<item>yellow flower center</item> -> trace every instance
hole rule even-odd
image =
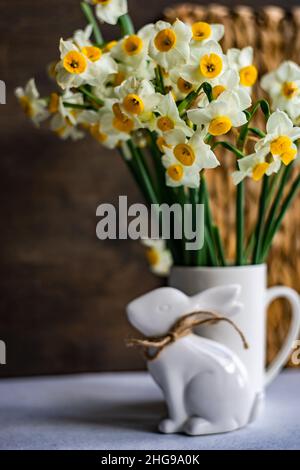
[[[83,73],[86,69],[87,67],[87,63],[86,59],[84,55],[74,50],[67,53],[63,60],[63,65],[65,69],[66,70],[70,73],[75,74],[79,74]]]
[[[177,81],[177,85],[179,90],[183,93],[188,93],[193,89],[193,85],[189,82],[180,77],[179,77]]]
[[[107,52],[111,51],[113,47],[114,47],[119,43],[115,40],[113,40],[109,42],[104,46],[103,51],[103,52]]]
[[[252,177],[254,181],[259,181],[265,174],[270,164],[266,162],[264,162],[256,165],[253,170]]]
[[[110,0],[93,0],[93,3],[97,5],[97,4],[105,6],[106,5],[110,3],[112,1]]]
[[[187,144],[179,144],[175,146],[174,151],[173,151],[176,158],[180,163],[186,166],[192,166],[195,160],[195,155],[193,149]]]
[[[154,40],[155,47],[161,52],[167,52],[169,51],[175,46],[176,42],[176,35],[172,29],[166,28],[157,33],[157,34]]]
[[[128,133],[128,134],[133,131],[134,127],[134,122],[129,118],[125,116],[122,116],[122,118],[117,118],[116,116],[113,120],[113,125],[115,128],[116,129],[121,132]]]
[[[21,96],[19,99],[20,104],[24,112],[27,117],[32,118],[34,114],[33,108],[29,99],[27,96]]]
[[[82,53],[90,60],[93,62],[94,62],[98,61],[101,57],[102,53],[100,48],[92,46],[87,46],[82,49]]]
[[[121,110],[119,104],[115,103],[112,108],[113,112],[115,116],[112,123],[114,128],[121,132],[130,133],[134,128],[134,124],[133,120],[124,115]]]
[[[123,41],[122,46],[124,51],[127,55],[132,56],[139,54],[142,50],[143,46],[143,42],[141,38],[139,36],[135,35],[130,35]]]
[[[58,112],[59,106],[59,95],[56,93],[51,93],[48,108],[49,112],[53,114]]]
[[[199,21],[199,22],[194,23],[192,26],[192,34],[193,39],[197,41],[201,41],[210,37],[211,35],[211,27],[208,23]]]
[[[202,75],[207,78],[214,78],[216,77],[222,72],[223,66],[222,58],[218,55],[214,53],[210,53],[212,54],[207,54],[202,57],[200,61],[200,70]]]
[[[137,115],[141,114],[144,110],[144,104],[140,97],[138,95],[134,94],[129,94],[124,98],[123,103],[124,109],[129,113]]]
[[[278,137],[274,140],[271,143],[270,148],[272,155],[281,155],[286,152],[290,150],[292,144],[292,140],[287,136],[283,135]]]
[[[159,254],[157,250],[153,247],[146,249],[146,256],[148,261],[150,265],[151,266],[155,266],[159,261]]]
[[[298,92],[298,88],[296,84],[293,82],[284,82],[282,86],[282,93],[286,98],[290,99],[294,97],[297,93]]]
[[[116,104],[113,104],[112,108],[113,114],[114,112],[115,117],[120,118],[122,118],[124,115],[121,110],[120,105],[118,103],[114,103]]]
[[[106,141],[108,137],[105,133],[101,132],[100,127],[98,124],[92,124],[89,129],[90,133],[94,139],[101,143],[105,142]]]
[[[161,136],[157,138],[156,143],[161,152],[164,153],[164,147],[170,148],[171,146],[167,144],[166,139],[165,141],[164,137]]]
[[[125,74],[122,72],[120,71],[116,73],[114,77],[113,84],[114,86],[118,86],[122,84],[122,83],[125,79]]]
[[[217,99],[226,89],[226,87],[222,85],[217,85],[212,88],[212,95],[213,99]]]
[[[184,174],[184,171],[182,166],[178,164],[175,164],[168,167],[167,172],[168,176],[175,181],[180,181],[182,178]]]
[[[172,119],[171,119],[167,116],[161,116],[157,121],[157,126],[162,132],[166,132],[171,130],[174,129],[174,123]]]
[[[231,127],[232,129],[232,124],[230,119],[226,116],[220,116],[213,119],[212,120],[209,125],[208,132],[214,136],[219,136],[225,134],[230,131]]]
[[[253,86],[255,83],[257,79],[258,73],[257,68],[253,65],[242,67],[239,72],[240,77],[240,81],[241,85],[248,87]]]
[[[289,165],[296,157],[297,153],[297,149],[295,148],[290,148],[289,150],[281,154],[281,158],[282,162],[286,165]]]

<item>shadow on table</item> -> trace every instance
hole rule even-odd
[[[78,425],[89,425],[113,428],[141,431],[157,431],[157,424],[162,417],[166,415],[166,409],[163,401],[144,401],[146,402],[130,403],[126,402],[122,403],[114,404],[109,403],[106,407],[98,402],[85,404],[81,404],[77,409],[70,410],[70,408],[66,409],[57,409],[55,416],[49,416],[46,420],[53,419],[57,422],[66,422]]]

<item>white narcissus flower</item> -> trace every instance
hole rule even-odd
[[[65,102],[76,105],[83,105],[83,97],[81,93],[73,93],[70,91],[66,91],[61,97],[55,93],[51,93],[48,107],[49,111],[53,116],[50,123],[50,127],[60,138],[64,139],[70,138],[73,140],[77,140],[84,137],[84,133],[76,128],[78,121],[78,116],[81,112],[80,110],[73,108],[64,106]]]
[[[21,106],[27,117],[29,117],[34,123],[37,126],[49,117],[49,113],[47,107],[47,103],[45,99],[41,99],[35,83],[34,79],[29,80],[24,89],[19,87],[15,90],[15,94]]]
[[[204,125],[207,132],[214,136],[218,136],[223,135],[230,131],[232,127],[238,127],[246,123],[247,119],[245,114],[243,111],[251,105],[251,100],[249,94],[239,94],[229,91],[225,91],[215,100],[210,103],[204,108],[195,109],[188,111],[188,118],[194,123],[198,125]]]
[[[297,156],[297,146],[293,143],[300,138],[300,127],[294,127],[292,122],[285,112],[278,110],[272,113],[267,122],[266,129],[267,133],[265,137],[256,143],[255,148],[258,151],[262,152],[266,155],[270,153],[273,158],[273,162],[270,163],[270,166],[274,172],[278,171],[281,165],[281,162],[288,166]]]
[[[117,43],[112,49],[111,52],[112,57],[118,61],[132,67],[136,67],[148,57],[148,49],[150,40],[153,33],[153,25],[149,24],[144,27],[135,34],[126,36],[119,41]],[[135,77],[137,75],[134,73]]]
[[[179,113],[178,108],[174,99],[171,92],[166,95],[161,97],[160,101],[155,110],[159,115],[154,121],[152,129],[156,131],[160,136],[167,132],[175,129],[183,131],[186,136],[192,136],[194,132],[185,122],[180,116]]]
[[[166,248],[166,244],[164,240],[142,239],[141,241],[143,245],[147,247],[146,255],[150,266],[151,271],[155,274],[161,276],[167,276],[173,263],[171,252]]]
[[[127,80],[120,86],[115,89],[115,95],[120,101],[122,111],[129,116],[133,116],[143,123],[149,121],[153,118],[153,111],[159,102],[162,96],[156,93],[153,85],[150,81],[144,80],[138,80],[134,77]]]
[[[182,72],[185,66],[183,66],[171,70],[167,77],[168,78],[164,78],[164,82],[165,86],[169,86],[176,99],[177,100],[181,100],[185,98],[189,93],[196,89],[196,85],[189,82],[182,77]]]
[[[107,100],[103,108],[101,108],[99,112],[100,116],[100,124],[101,132],[104,136],[108,136],[103,140],[102,144],[111,147],[109,148],[114,148],[121,142],[129,140],[131,137],[131,133],[139,128],[140,128],[140,123],[134,115],[130,116],[130,117],[123,112],[120,105],[116,99],[111,100]]]
[[[190,47],[189,45],[192,34],[190,28],[186,24],[179,20],[176,20],[173,25],[163,21],[158,21],[153,27],[153,35],[149,47],[149,55],[162,67],[167,70],[178,66],[187,62],[190,55]]]
[[[117,63],[118,71],[112,74],[107,76],[106,80],[98,83],[97,87],[92,87],[92,91],[94,95],[100,99],[113,98],[115,97],[115,90],[127,80],[135,77],[138,81],[145,80],[149,81],[154,79],[155,76],[154,71],[154,65],[152,61],[151,62],[145,59],[136,66],[129,66],[123,63]]]
[[[117,72],[117,65],[108,53],[103,54],[100,48],[93,46],[87,46],[80,50],[72,41],[67,41],[61,40],[60,45],[61,59],[56,68],[56,76],[57,82],[64,90],[73,87],[78,87],[84,84],[95,86],[103,82],[112,74]]]
[[[91,35],[92,35],[93,29],[92,25],[88,25],[84,30],[80,30],[80,29],[75,31],[72,38],[68,39],[73,42],[77,45],[77,47],[81,49],[87,46],[91,46],[93,45],[90,39]]]
[[[228,69],[221,75],[215,79],[211,80],[210,84],[212,87],[212,96],[214,100],[218,99],[224,92],[229,91],[233,92],[242,98],[242,102],[246,92],[247,91],[239,86],[239,77],[238,72],[234,70]],[[209,101],[205,93],[202,93],[199,98],[198,103],[198,107],[200,108],[208,105]],[[246,97],[247,103],[249,107],[249,98]]]
[[[266,91],[272,99],[272,103],[273,109],[279,109],[288,113],[292,120],[296,120],[300,115],[300,66],[291,61],[285,61],[274,71],[263,76],[261,80],[261,88]]]
[[[234,184],[238,184],[247,177],[251,177],[255,181],[259,181],[265,174],[269,175],[273,173],[272,169],[269,164],[265,159],[265,153],[259,151],[238,160],[238,164],[239,170],[234,172],[232,176]]]
[[[119,17],[125,15],[128,11],[127,0],[86,0],[87,3],[91,4],[96,6],[96,15],[100,21],[113,25],[117,24]]]
[[[209,41],[197,48],[191,48],[191,56],[189,62],[182,70],[182,77],[187,81],[198,86],[200,84],[204,82],[210,82],[221,75],[226,69],[227,65],[226,58],[223,53],[221,46],[216,41]]]
[[[215,155],[208,144],[203,141],[204,135],[202,131],[196,131],[188,141],[183,131],[176,130],[168,133],[165,137],[165,143],[163,146],[164,154],[161,161],[166,169],[166,185],[175,187],[184,185],[191,188],[195,188],[199,187],[200,181],[200,171],[203,169],[213,168],[217,167],[219,163]]]
[[[200,44],[205,44],[207,41],[212,40],[218,42],[221,40],[224,35],[224,25],[220,24],[211,24],[202,21],[198,21],[191,25],[192,35],[192,40],[191,47],[199,47]]]
[[[252,177],[255,181],[259,181],[264,175],[270,175],[278,172],[282,164],[289,165],[297,156],[297,147],[294,143],[300,136],[300,127],[294,127],[292,122],[289,118],[286,113],[278,110],[271,115],[267,122],[266,130],[268,135],[256,143],[255,148],[255,153],[238,160],[239,171],[233,173],[233,180],[236,185],[247,177]]]
[[[258,74],[257,69],[253,63],[253,47],[246,47],[242,49],[231,48],[227,51],[227,55],[228,63],[229,68],[237,70],[239,74],[240,80],[240,85],[244,87],[248,88],[252,87],[255,83],[257,79]]]
[[[90,134],[97,142],[106,147],[112,149],[118,145],[121,140],[117,132],[111,132],[108,134],[103,131],[103,126],[101,122],[103,120],[108,116],[108,111],[105,109],[100,109],[99,111],[89,110],[85,110],[80,113],[77,120],[78,124],[79,124],[90,133]]]

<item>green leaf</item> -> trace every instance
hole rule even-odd
[[[262,100],[261,99],[260,104],[261,109],[264,114],[266,118],[267,119],[268,119],[271,113],[270,114],[270,109],[269,104],[266,100]]]
[[[202,88],[203,86],[203,91],[204,91],[207,97],[209,102],[211,102],[213,100],[212,91],[212,87],[208,82],[204,82]]]

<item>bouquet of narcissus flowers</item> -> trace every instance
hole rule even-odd
[[[300,134],[300,67],[292,62],[284,62],[277,70],[261,78],[261,86],[271,99],[270,105],[264,98],[252,103],[252,88],[259,76],[253,61],[253,48],[223,50],[219,43],[224,33],[223,25],[199,22],[189,25],[177,20],[172,24],[162,21],[147,25],[136,32],[127,11],[127,0],[87,0],[80,5],[88,21],[87,29],[76,31],[72,38],[60,40],[58,61],[48,67],[60,90],[42,99],[32,78],[24,89],[18,87],[16,94],[24,110],[36,125],[45,120],[50,119],[50,128],[61,138],[79,139],[88,133],[102,145],[111,149],[116,148],[133,176],[148,204],[190,204],[192,208],[201,202],[205,208],[205,242],[201,249],[188,252],[181,240],[172,237],[168,240],[149,240],[145,243],[150,264],[155,273],[166,274],[171,264],[193,266],[226,266],[229,262],[219,229],[213,221],[206,172],[223,164],[214,152],[217,147],[223,147],[230,151],[236,160],[236,169],[231,176],[236,188],[236,248],[235,265],[256,264],[264,262],[268,255],[273,239],[300,186],[300,178],[297,163],[297,140]],[[251,179],[261,186],[261,194],[256,208],[257,218],[251,233],[245,233],[246,179]],[[101,34],[101,22],[118,25],[117,34],[121,31],[121,37],[107,43]],[[261,128],[254,127],[253,119],[260,112],[266,122]]]

